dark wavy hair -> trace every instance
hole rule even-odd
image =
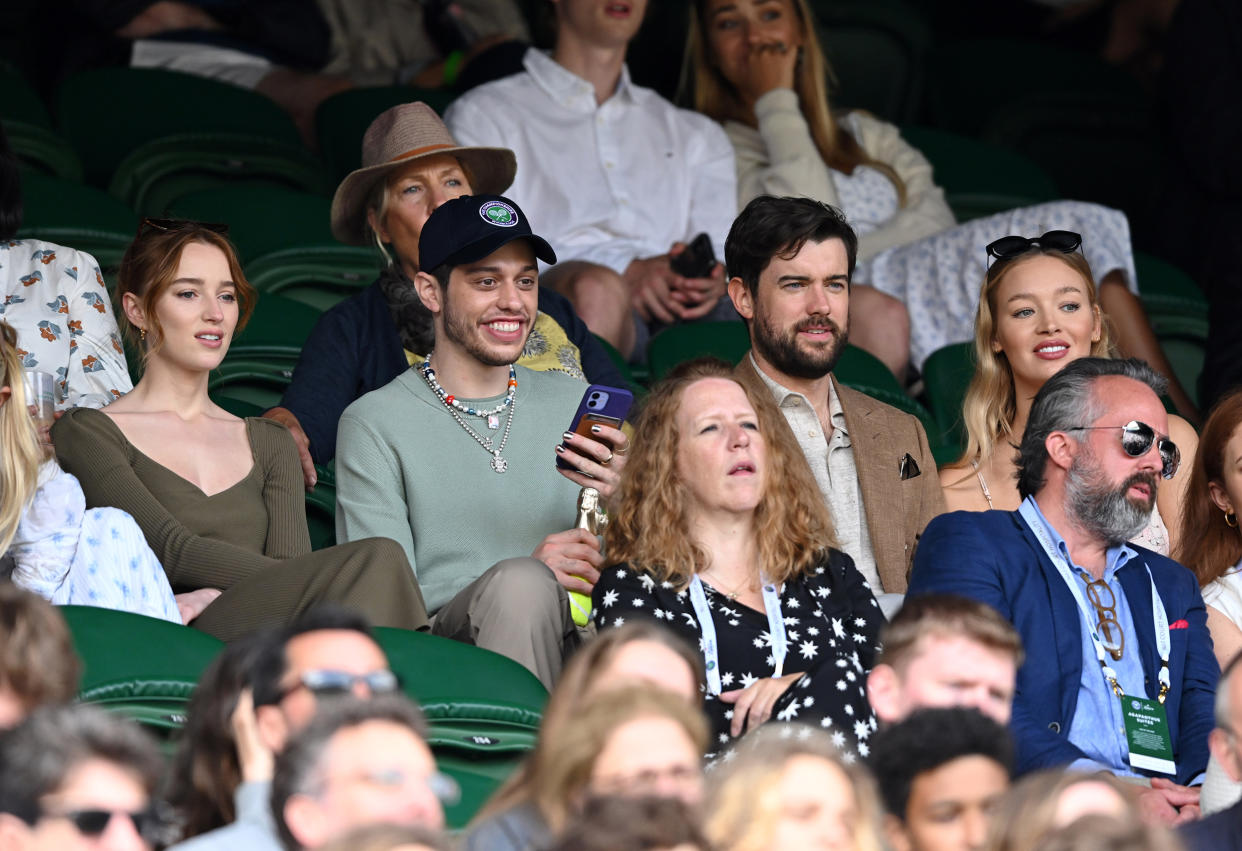
[[[727,275],[741,279],[753,296],[757,293],[760,276],[775,257],[790,259],[796,256],[807,241],[818,243],[838,238],[845,244],[848,260],[847,280],[851,280],[856,264],[858,245],[857,235],[840,210],[828,204],[808,198],[784,197],[761,195],[751,200],[733,222],[725,242],[725,259]]]

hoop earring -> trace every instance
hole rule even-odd
[[[1237,516],[1235,512],[1226,510],[1228,511],[1224,511],[1224,519],[1227,526],[1231,528],[1238,528]]]

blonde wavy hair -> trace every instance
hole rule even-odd
[[[879,170],[895,185],[900,207],[906,204],[906,187],[896,171],[885,163],[872,159],[849,132],[838,124],[832,113],[829,102],[829,79],[836,81],[819,42],[813,13],[805,0],[789,0],[800,24],[803,41],[795,71],[795,88],[802,114],[808,124],[812,138],[823,160],[830,168],[849,174],[860,164]],[[721,123],[730,119],[749,124],[754,120],[742,106],[732,85],[721,73],[711,54],[707,14],[708,0],[696,0],[692,5],[688,43],[681,78],[681,102]]]
[[[693,575],[709,568],[712,556],[690,538],[687,491],[677,470],[680,437],[676,421],[687,387],[708,377],[730,380],[742,387],[757,416],[759,432],[765,438],[767,467],[763,495],[754,513],[760,572],[777,583],[807,574],[821,563],[836,542],[831,517],[802,452],[783,422],[782,415],[769,394],[755,392],[736,381],[731,365],[719,359],[705,358],[683,363],[652,389],[636,422],[630,458],[622,477],[619,493],[605,536],[607,559],[612,564],[625,563],[679,589],[685,586]]]
[[[673,721],[682,731],[697,753],[706,752],[710,733],[701,709],[687,703],[683,697],[650,685],[611,689],[586,702],[572,723],[562,727],[555,736],[546,739],[542,730],[538,747],[540,758],[532,762],[526,798],[541,814],[553,833],[559,833],[566,825],[577,805],[582,801],[599,757],[618,728],[630,722],[650,718],[663,718]]]
[[[8,550],[26,507],[38,486],[38,472],[43,456],[33,421],[28,412],[23,377],[24,373],[15,330],[6,323],[0,322],[0,386],[10,387],[11,394],[7,402],[0,406],[0,555]]]
[[[981,461],[989,456],[999,441],[1021,439],[1012,430],[1017,411],[1013,372],[1005,354],[992,349],[996,326],[998,291],[1012,270],[1033,257],[1046,256],[1060,260],[1080,275],[1083,280],[1091,309],[1100,319],[1100,339],[1092,344],[1090,357],[1110,357],[1114,355],[1107,319],[1101,314],[1097,286],[1086,258],[1079,252],[1067,253],[1050,249],[1035,248],[1013,259],[994,262],[985,275],[978,301],[975,325],[974,350],[975,372],[964,399],[962,416],[966,434],[966,449],[956,464],[964,466],[973,461]]]
[[[735,749],[735,759],[710,773],[705,832],[719,851],[763,851],[771,847],[782,812],[780,778],[793,759],[807,757],[829,763],[842,773],[853,791],[855,802],[852,851],[885,851],[881,828],[883,812],[874,782],[867,770],[859,764],[846,765],[827,734],[817,728],[780,726],[764,727],[744,739]]]

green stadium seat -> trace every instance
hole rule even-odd
[[[213,396],[225,396],[255,405],[264,410],[278,405],[292,377],[295,361],[283,358],[270,357],[261,359],[228,358],[210,374],[208,385],[209,393]]]
[[[165,135],[140,145],[115,168],[108,190],[145,215],[160,216],[169,211],[180,197],[203,188],[233,184],[263,187],[277,187],[324,194],[328,189],[321,165],[301,147],[245,134],[217,130]]]
[[[241,333],[233,340],[225,357],[225,363],[236,360],[258,360],[264,357],[296,361],[306,339],[321,315],[317,310],[302,303],[273,294],[261,293],[248,323]]]
[[[312,549],[317,550],[333,546],[337,543],[335,528],[335,511],[336,501],[334,484],[320,478],[313,490],[306,493],[306,518],[311,539]]]
[[[107,277],[117,268],[126,249],[135,236],[139,218],[128,206],[102,190],[76,182],[36,172],[27,172],[22,175],[23,209],[23,224],[18,236],[39,239],[85,251],[94,256]]]
[[[455,96],[452,91],[419,89],[405,86],[359,88],[343,91],[323,100],[316,112],[316,125],[320,150],[334,186],[348,173],[361,166],[361,143],[367,127],[383,112],[396,105],[422,100],[442,115]]]
[[[923,378],[928,405],[938,427],[940,444],[955,448],[958,455],[964,449],[965,435],[962,412],[966,392],[975,370],[973,343],[956,343],[944,347],[932,353],[925,361],[923,367]]]
[[[430,725],[429,741],[440,769],[454,777],[462,788],[462,801],[446,810],[449,827],[461,828],[509,775],[533,747],[547,695],[539,681],[521,665],[495,653],[444,638],[399,629],[377,628],[375,633],[403,687],[421,705]]]
[[[183,724],[186,705],[201,674],[224,646],[220,641],[192,628],[128,612],[85,606],[63,606],[58,608],[68,624],[76,650],[84,665],[78,698],[85,703],[94,703],[129,716],[165,735]]]
[[[959,222],[1059,198],[1055,183],[1040,167],[1026,157],[1007,149],[953,133],[924,127],[909,126],[902,129],[903,138],[930,160],[934,170],[934,181],[945,190],[946,199]]]
[[[931,415],[921,404],[907,394],[892,372],[877,358],[864,350],[848,344],[843,350],[832,373],[840,383],[892,406],[919,419],[928,435],[931,442],[935,443],[939,432]]]
[[[711,321],[676,325],[662,330],[649,341],[647,352],[647,360],[653,382],[662,378],[679,363],[703,356],[715,356],[734,364],[738,363],[750,347],[749,333],[744,323],[737,321]]]
[[[70,180],[81,181],[83,173],[82,164],[68,142],[55,132],[46,106],[22,74],[6,62],[0,59],[0,91],[4,91],[3,127],[11,147],[18,158],[25,166]]]
[[[304,150],[297,130],[290,117],[270,100],[257,92],[202,77],[163,70],[119,67],[85,70],[66,79],[57,93],[54,110],[60,129],[84,162],[87,180],[100,187],[107,186],[116,168],[140,146],[155,139],[176,134],[211,133],[239,134],[268,141],[272,145]]]
[[[937,127],[971,137],[980,137],[993,113],[1028,97],[1083,94],[1104,96],[1120,103],[1143,103],[1144,97],[1136,79],[1092,55],[1055,46],[1031,39],[1009,38],[971,38],[939,42],[927,54],[927,99],[931,120]]]
[[[924,60],[931,43],[931,29],[925,16],[919,8],[902,0],[812,0],[810,5],[819,22],[822,43],[837,83],[832,106],[839,108],[861,108],[889,121],[903,123],[913,120],[918,111],[922,93]]]
[[[1177,267],[1152,255],[1137,250],[1134,254],[1141,301],[1147,313],[1153,316],[1173,316],[1208,319],[1208,303],[1202,290],[1190,276]]]
[[[201,220],[229,223],[229,235],[241,256],[248,280],[264,293],[278,294],[322,311],[373,283],[379,272],[383,259],[375,248],[344,245],[333,238],[329,223],[330,203],[322,196],[276,187],[238,185],[207,188],[181,197],[172,205],[176,215]]]

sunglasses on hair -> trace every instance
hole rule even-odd
[[[326,670],[308,670],[299,677],[298,681],[283,690],[280,694],[281,700],[301,688],[305,688],[316,697],[338,697],[352,694],[357,683],[362,683],[366,685],[371,695],[396,693],[400,687],[400,681],[396,674],[388,670],[378,670],[363,674],[354,674],[340,671]]]
[[[183,219],[144,217],[140,223],[137,234],[139,236],[151,229],[167,232],[189,229],[193,227],[205,229],[224,236],[228,234],[229,225],[225,223],[214,223]]]
[[[120,810],[94,809],[84,809],[61,812],[44,812],[42,818],[65,819],[73,823],[78,832],[87,837],[98,837],[106,831],[113,818],[120,817],[129,819],[140,836],[148,837],[157,823],[157,817],[151,809],[135,812]]]
[[[1164,479],[1171,479],[1176,473],[1180,464],[1180,449],[1167,437],[1158,438],[1154,429],[1146,423],[1133,420],[1122,426],[1081,426],[1064,429],[1065,431],[1084,430],[1121,429],[1121,446],[1129,457],[1140,457],[1149,452],[1154,442],[1157,446],[1162,462],[1161,474]]]
[[[1026,253],[1034,248],[1041,248],[1069,254],[1081,248],[1082,237],[1077,233],[1064,230],[1051,230],[1038,237],[1029,238],[1015,235],[1001,237],[986,246],[986,252],[989,257],[999,261],[1009,260]]]

